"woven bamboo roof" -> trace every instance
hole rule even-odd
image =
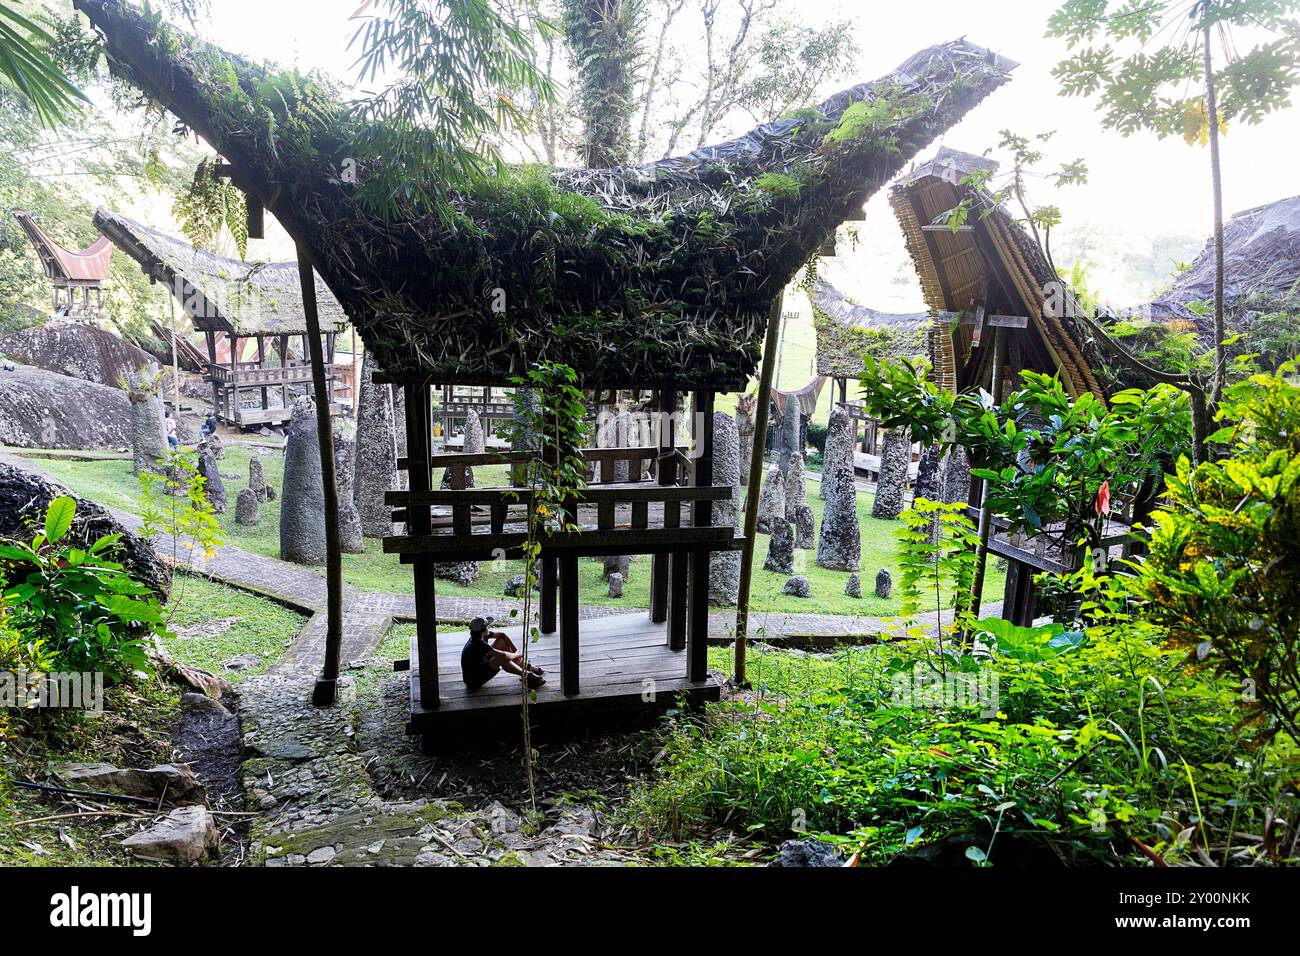
[[[1224,226],[1225,279],[1224,293],[1229,332],[1242,332],[1256,316],[1270,312],[1300,312],[1300,195],[1235,213]],[[1169,290],[1150,303],[1151,318],[1167,322],[1188,322],[1194,324],[1208,347],[1213,345],[1212,313],[1192,311],[1188,305],[1212,300],[1214,292],[1214,258],[1212,237],[1190,267],[1179,275]]]
[[[901,313],[881,312],[851,301],[844,293],[820,276],[812,284],[810,297],[814,313],[817,373],[837,378],[857,378],[865,369],[863,359],[866,354],[879,359],[915,358],[927,355],[932,318],[929,312]]]
[[[386,374],[393,380],[502,385],[538,361],[563,362],[578,370],[584,387],[666,387],[741,390],[756,367],[767,318],[783,287],[840,223],[859,216],[865,201],[915,155],[1006,80],[1015,64],[962,39],[923,50],[877,81],[856,85],[823,102],[817,113],[774,120],[737,139],[658,163],[608,170],[539,170],[558,202],[537,210],[538,187],[525,174],[455,193],[450,200],[457,222],[416,207],[380,218],[356,197],[368,170],[363,162],[354,177],[339,177],[366,123],[337,90],[245,61],[142,14],[123,0],[75,0],[105,38],[110,68],[176,114],[229,161],[233,182],[266,206],[310,255]],[[286,126],[293,128],[291,150],[274,137]]]
[[[1075,397],[1087,391],[1104,398],[1104,391],[1088,359],[1085,340],[1077,321],[1070,317],[1078,307],[1073,292],[1054,273],[1038,245],[988,191],[962,182],[974,171],[994,166],[987,158],[946,148],[894,185],[889,199],[900,223],[927,302],[934,317],[930,337],[934,379],[950,391],[961,387],[964,367],[986,357],[972,348],[972,327],[952,327],[951,314],[971,311],[980,305],[1009,315],[1028,316],[1030,336],[1025,341],[1034,354],[1026,355],[1026,366],[1045,372],[1058,372],[1068,393]],[[971,204],[966,230],[925,230],[967,199]]]
[[[27,211],[15,208],[13,214],[23,228],[36,250],[46,274],[56,285],[65,286],[69,284],[98,286],[106,279],[109,271],[113,246],[109,239],[101,235],[89,246],[81,250],[69,250],[48,236]]]
[[[164,283],[200,331],[221,331],[239,336],[304,334],[306,330],[301,292],[299,268],[297,262],[246,262],[198,249],[182,239],[151,228],[118,213],[101,207],[93,218],[97,227],[138,264],[151,281]],[[340,332],[347,324],[347,315],[317,273],[315,281],[321,332]]]

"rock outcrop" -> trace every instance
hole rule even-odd
[[[0,367],[0,444],[24,448],[77,449],[90,450],[123,449],[131,446],[131,409],[125,393],[118,389],[23,365],[18,365],[9,370]]]
[[[116,388],[122,376],[129,375],[139,368],[156,363],[150,354],[109,331],[85,323],[62,321],[51,322],[0,336],[0,353],[14,362],[94,383]]]

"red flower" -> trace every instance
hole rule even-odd
[[[1097,515],[1110,514],[1111,495],[1108,479],[1100,485],[1094,504],[1094,508]]]

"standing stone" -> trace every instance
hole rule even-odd
[[[944,480],[943,500],[948,503],[969,501],[971,489],[971,480],[969,459],[964,448],[956,445],[950,451],[945,469]]]
[[[274,500],[276,496],[274,488],[266,482],[264,466],[260,455],[255,454],[250,458],[248,487],[255,493],[260,501]]]
[[[134,474],[160,472],[160,462],[169,448],[166,436],[164,404],[155,389],[156,382],[151,365],[132,375],[124,375],[122,381],[130,406],[130,431]]]
[[[878,598],[887,599],[891,597],[892,591],[892,578],[890,572],[886,569],[881,568],[878,572],[875,581],[875,593]]]
[[[746,394],[739,397],[735,416],[739,442],[740,484],[747,487],[751,463],[755,428],[756,396]]]
[[[783,517],[774,517],[771,522],[771,531],[768,552],[764,566],[765,570],[788,574],[794,573],[794,535],[792,526]]]
[[[616,599],[624,597],[624,576],[618,572],[614,572],[609,576],[608,587],[608,597]]]
[[[792,453],[789,457],[785,480],[785,514],[786,520],[795,523],[799,509],[808,505],[805,475],[804,456],[798,453]]]
[[[737,528],[740,512],[741,449],[738,430],[735,419],[723,413],[714,413],[713,484],[730,486],[731,492],[730,498],[713,502],[712,526]],[[741,555],[739,551],[714,551],[710,558],[709,603],[714,606],[731,607],[738,602]]]
[[[360,554],[365,550],[361,520],[353,496],[355,460],[355,437],[347,433],[345,422],[339,422],[334,433],[334,450],[339,520],[340,548],[343,553]]]
[[[239,491],[236,502],[235,521],[239,525],[256,526],[260,521],[260,501],[255,491],[251,488],[246,487]]]
[[[211,449],[214,458],[219,461],[225,458],[224,441],[218,432],[212,432],[207,435],[203,442]]]
[[[812,550],[816,544],[815,519],[812,507],[806,504],[799,508],[794,521],[796,540],[796,548],[803,550]]]
[[[824,459],[822,490],[825,501],[817,549],[817,566],[836,570],[857,571],[860,566],[861,539],[857,511],[857,492],[853,464],[853,422],[842,407],[834,407],[828,425]]]
[[[199,447],[199,457],[197,471],[205,480],[204,489],[205,495],[210,503],[215,514],[222,514],[226,511],[227,497],[222,477],[220,473],[215,454],[210,446],[205,444]]]
[[[773,450],[776,461],[782,473],[783,478],[787,476],[790,462],[790,456],[801,453],[802,449],[799,443],[801,413],[798,398],[792,397],[787,400],[785,414],[776,419],[776,431]]]
[[[511,449],[517,451],[535,450],[538,440],[531,423],[537,401],[535,389],[517,388],[511,394],[513,409],[511,431]]]
[[[907,485],[911,454],[910,428],[903,427],[888,430],[881,448],[881,461],[872,513],[876,519],[896,520],[902,512]]]
[[[846,582],[844,592],[846,596],[855,599],[860,599],[862,596],[860,575],[853,572],[848,578]]]
[[[280,559],[300,564],[315,565],[324,563],[326,555],[324,505],[324,495],[315,404],[311,397],[303,396],[294,401],[286,438],[284,476],[280,514]]]
[[[603,578],[608,579],[615,574],[621,574],[625,582],[630,576],[631,557],[627,555],[610,555],[601,557]]]
[[[406,434],[406,389],[396,386],[388,386],[392,397],[394,414],[394,426],[396,454],[399,459],[407,456]],[[408,490],[408,470],[398,469],[398,490]]]
[[[941,447],[937,445],[923,447],[918,465],[918,472],[913,495],[913,502],[922,499],[938,502],[943,501],[944,485],[944,459]],[[929,537],[932,542],[938,542],[939,522],[937,518],[932,518],[929,524]]]
[[[486,450],[485,437],[480,417],[474,409],[469,409],[464,423],[462,452],[468,454],[483,454]]]
[[[765,533],[770,532],[773,519],[777,517],[784,519],[785,513],[785,490],[784,477],[778,466],[773,465],[769,470],[760,495],[758,521],[758,530]]]
[[[353,496],[365,537],[384,537],[392,534],[391,510],[384,502],[384,493],[397,487],[396,446],[393,403],[390,387],[373,382],[373,366],[370,352],[366,352],[363,360],[357,419]],[[286,462],[284,489],[287,498],[290,487]]]

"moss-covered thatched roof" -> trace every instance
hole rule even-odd
[[[311,257],[386,373],[393,379],[475,384],[501,384],[536,361],[560,361],[577,368],[585,386],[741,389],[754,369],[769,311],[785,284],[839,223],[858,216],[866,200],[925,146],[1007,79],[1012,63],[962,40],[925,49],[882,79],[843,91],[813,110],[766,124],[735,140],[659,163],[608,170],[573,171],[532,168],[454,195],[452,217],[417,211],[381,218],[367,212],[356,196],[367,167],[353,160],[360,120],[335,92],[309,79],[250,63],[167,27],[121,0],[75,0],[104,35],[112,69],[168,108],[230,161],[233,181],[268,207]]]
[[[987,360],[989,349],[977,353],[972,347],[973,327],[952,328],[951,314],[973,311],[979,305],[1028,319],[1030,335],[1024,339],[1026,367],[1059,374],[1068,393],[1076,397],[1086,391],[1104,398],[1104,391],[1092,367],[1083,333],[1074,315],[1079,314],[1073,291],[1056,276],[1039,246],[987,190],[964,182],[976,170],[990,169],[990,160],[946,147],[891,189],[890,202],[900,223],[927,302],[935,316],[930,348],[935,380],[950,391],[971,384],[962,373]],[[937,221],[966,201],[970,205],[966,222],[957,232]]]
[[[813,281],[810,293],[816,336],[816,364],[818,374],[838,378],[858,378],[865,370],[864,355],[879,359],[916,358],[927,356],[928,336],[932,323],[930,312],[899,314],[878,311],[852,301],[833,285],[819,276]]]
[[[1300,195],[1240,212],[1231,217],[1224,228],[1225,279],[1224,286],[1227,325],[1230,333],[1243,332],[1256,317],[1267,313],[1300,313]],[[1150,303],[1151,317],[1162,322],[1192,322],[1206,346],[1213,347],[1213,316],[1209,311],[1188,309],[1189,305],[1214,299],[1214,258],[1212,237],[1190,267],[1178,276],[1170,289]]]
[[[151,228],[101,206],[94,218],[95,225],[123,252],[136,261],[151,280],[165,284],[200,331],[225,331],[239,336],[301,334],[306,332],[298,264],[294,262],[245,262],[198,249],[181,239]],[[340,332],[346,325],[347,315],[318,275],[315,278],[321,332]]]

